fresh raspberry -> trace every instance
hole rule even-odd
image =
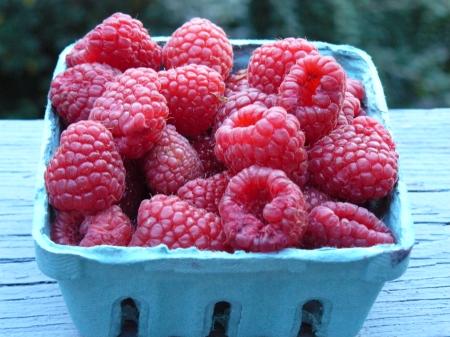
[[[223,232],[220,217],[215,214],[193,206],[176,196],[169,196],[159,194],[142,202],[138,214],[138,224],[129,246],[148,246],[152,247],[160,244],[164,244],[170,249],[194,247],[203,250],[227,250],[227,246],[225,243],[225,236]]]
[[[203,172],[202,164],[198,155],[189,143],[188,140],[179,134],[172,125],[167,125],[163,132],[161,139],[157,144],[144,158],[144,171],[148,187],[155,193],[171,194],[176,193],[178,189],[188,181],[202,176]]]
[[[303,238],[303,247],[308,248],[335,247],[337,248],[360,247],[366,247],[381,244],[390,244],[395,242],[389,228],[372,213],[366,209],[350,203],[336,202],[327,202],[316,207],[309,213],[307,230]]]
[[[93,215],[86,216],[86,217],[80,227],[81,231],[84,236],[78,245],[85,247],[89,247],[99,245],[127,246],[131,238],[133,230],[130,219],[124,214],[119,206],[114,205],[109,208]]]
[[[365,96],[365,92],[364,85],[358,80],[350,78],[347,78],[346,85],[347,91],[349,92],[355,97],[362,103],[363,100]],[[355,115],[356,118],[359,115]]]
[[[374,119],[369,117],[356,117],[352,124],[334,130],[328,135],[316,142],[309,152],[309,169],[311,182],[330,196],[340,198],[350,202],[361,203],[366,201],[383,197],[389,194],[397,180],[398,162],[398,155],[395,150],[395,145],[388,131]]]
[[[93,63],[91,64],[81,64],[68,69],[54,78],[52,82],[49,96],[53,106],[58,114],[61,116],[66,125],[82,120],[88,119],[90,111],[92,108],[96,99],[102,95],[105,90],[106,83],[114,79],[116,75],[120,74],[120,71],[105,64]]]
[[[217,111],[223,100],[225,85],[219,73],[204,65],[200,65],[192,64],[159,72],[159,78],[161,85],[161,92],[165,97],[169,106],[170,116],[169,122],[175,125],[179,133],[186,136],[195,136],[201,134],[210,128],[216,115]]]
[[[69,67],[82,63],[91,63],[95,62],[108,64],[123,71],[129,68],[138,67],[147,67],[159,70],[161,66],[162,48],[152,41],[148,32],[140,21],[132,18],[128,14],[116,13],[106,19],[75,44],[74,49],[66,56],[66,62]]]
[[[230,177],[226,171],[205,179],[203,178],[198,178],[190,181],[178,189],[177,195],[182,199],[187,201],[194,206],[198,208],[202,208],[210,212],[218,213],[218,205],[228,184]]]
[[[279,104],[284,107],[287,111],[296,115],[300,122],[301,127],[304,132],[306,137],[306,143],[311,144],[327,134],[335,128],[338,116],[344,100],[346,75],[344,70],[333,58],[328,56],[315,55],[305,57],[299,60],[295,65],[291,67],[290,71],[285,77],[279,88]]]
[[[125,180],[125,171],[121,157],[117,151],[111,134],[102,124],[92,121],[82,121],[72,124],[62,133],[59,147],[47,167],[45,174],[45,182],[50,202],[56,209],[64,211],[79,211],[83,213],[96,212],[107,208],[121,199],[124,190]]]
[[[283,108],[276,106],[269,109],[262,105],[253,104],[239,110],[226,119],[215,135],[216,139],[215,153],[218,159],[225,163],[232,173],[236,173],[245,168],[255,164],[283,170],[295,183],[302,185],[306,182],[307,162],[307,154],[304,147],[304,135],[296,118],[286,112]]]
[[[233,63],[233,51],[232,46],[225,33],[221,28],[206,19],[200,18],[194,18],[185,23],[175,31],[167,42],[163,49],[163,61],[165,69],[177,67],[189,64],[201,64],[209,67],[215,70],[226,80],[231,70]]]
[[[330,201],[332,201],[332,198],[323,192],[311,186],[307,185],[308,186],[303,187],[302,191],[304,196],[305,202],[305,208],[307,212],[311,211],[314,207],[318,206],[325,202]]]
[[[225,92],[225,96],[228,97],[232,95],[236,92],[237,92],[248,89],[249,85],[247,75],[247,69],[242,69],[233,74],[232,74],[227,78],[225,83],[226,87]]]
[[[283,171],[264,167],[252,166],[243,170],[231,179],[219,204],[219,211],[227,240],[232,248],[255,252],[267,252],[279,250],[284,248],[297,246],[307,226],[304,198],[298,186],[288,179]]]
[[[276,105],[277,101],[277,95],[271,94],[266,94],[262,92],[257,89],[249,88],[251,89],[245,89],[239,92],[236,92],[232,95],[227,98],[225,104],[222,105],[218,111],[215,120],[213,128],[214,133],[222,124],[224,120],[238,110],[244,107],[249,105],[258,103],[270,108]]]
[[[145,177],[140,167],[136,161],[128,160],[124,160],[124,166],[126,171],[126,175],[125,182],[126,184],[124,193],[121,200],[119,204],[123,212],[134,222],[141,201],[145,199],[148,195],[148,193],[145,182]]]
[[[66,245],[78,245],[82,238],[82,237],[79,231],[80,226],[84,219],[84,217],[81,213],[74,211],[68,212],[60,211],[56,211],[55,219],[51,227],[51,239],[56,243]]]
[[[345,92],[345,96],[342,107],[339,114],[336,127],[347,125],[351,125],[354,118],[360,115],[360,103],[358,99],[349,92]]]
[[[191,139],[190,142],[192,146],[198,154],[203,166],[205,175],[209,177],[217,173],[224,171],[225,169],[224,165],[220,162],[217,159],[214,152],[215,142],[215,137],[208,134],[204,135],[201,135]]]
[[[318,53],[317,49],[311,43],[304,39],[300,38],[288,38],[270,43],[265,44],[254,50],[249,61],[248,68],[248,81],[251,86],[269,94],[276,94],[280,85],[292,66],[300,59],[308,55]]]
[[[72,49],[69,51],[71,52],[66,55],[66,65],[67,67],[71,67],[80,64],[89,63],[93,63],[96,61],[92,62],[88,62],[85,55],[87,46],[88,44],[88,40],[85,35],[84,37],[80,39],[74,44]]]
[[[97,99],[91,112],[89,118],[100,122],[108,128],[111,132],[122,156],[129,158],[139,158],[149,151],[159,139],[165,126],[168,115],[168,109],[165,97],[158,92],[160,86],[157,73],[153,70],[149,68],[131,68],[120,75],[116,76],[115,80],[107,84],[106,89],[102,96]]]

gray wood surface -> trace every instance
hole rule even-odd
[[[370,313],[359,337],[450,337],[450,145],[450,109],[429,110],[391,110],[391,126],[400,152],[403,175],[408,187],[416,233],[417,244],[412,253],[410,266],[404,276],[386,284]],[[77,332],[71,321],[56,283],[39,272],[34,259],[34,250],[31,234],[32,205],[35,169],[39,154],[42,121],[0,121],[0,337],[78,337]]]

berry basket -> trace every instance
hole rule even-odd
[[[227,337],[296,337],[308,326],[320,337],[349,337],[357,335],[372,305],[385,282],[399,277],[406,269],[414,239],[405,186],[400,179],[391,195],[376,206],[377,213],[392,230],[396,239],[396,245],[379,245],[368,248],[351,248],[343,249],[325,248],[313,250],[285,249],[276,253],[248,253],[241,251],[233,253],[200,251],[194,248],[169,250],[165,245],[151,248],[100,246],[89,248],[59,245],[50,240],[49,233],[51,214],[43,178],[46,165],[58,145],[61,129],[58,117],[48,102],[45,115],[43,149],[39,166],[33,225],[33,235],[36,247],[36,259],[41,270],[47,275],[57,280],[71,316],[83,337],[118,337],[122,328],[131,322],[135,324],[138,336],[159,337],[204,337],[220,329]],[[321,53],[334,56],[350,76],[363,81],[366,91],[365,106],[368,114],[386,125],[388,111],[379,77],[369,55],[355,47],[315,42]],[[235,69],[244,68],[253,49],[268,41],[256,40],[231,40],[235,50]],[[72,46],[68,46],[60,55],[54,75],[65,70],[65,56]],[[158,38],[159,43],[165,42],[166,38]]]

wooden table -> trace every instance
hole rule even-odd
[[[450,109],[430,110],[391,110],[391,124],[400,154],[404,178],[408,186],[415,227],[417,244],[413,250],[409,268],[402,278],[386,284],[370,313],[359,337],[450,337]],[[56,282],[46,277],[38,270],[34,257],[33,241],[30,234],[31,228],[35,173],[35,169],[40,150],[41,133],[43,124],[41,120],[29,121],[0,121],[0,302],[0,337],[72,337],[79,336],[68,314]]]

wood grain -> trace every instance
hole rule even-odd
[[[386,284],[372,309],[359,337],[450,337],[450,211],[450,171],[447,166],[450,160],[450,109],[429,110],[391,110],[391,125],[400,155],[403,178],[408,187],[415,227],[417,243],[412,253],[410,267],[401,278]],[[0,121],[0,199],[0,337],[78,337],[77,333],[71,321],[56,282],[40,273],[34,259],[34,247],[30,233],[31,229],[33,190],[35,178],[34,174],[39,154],[42,121]]]

